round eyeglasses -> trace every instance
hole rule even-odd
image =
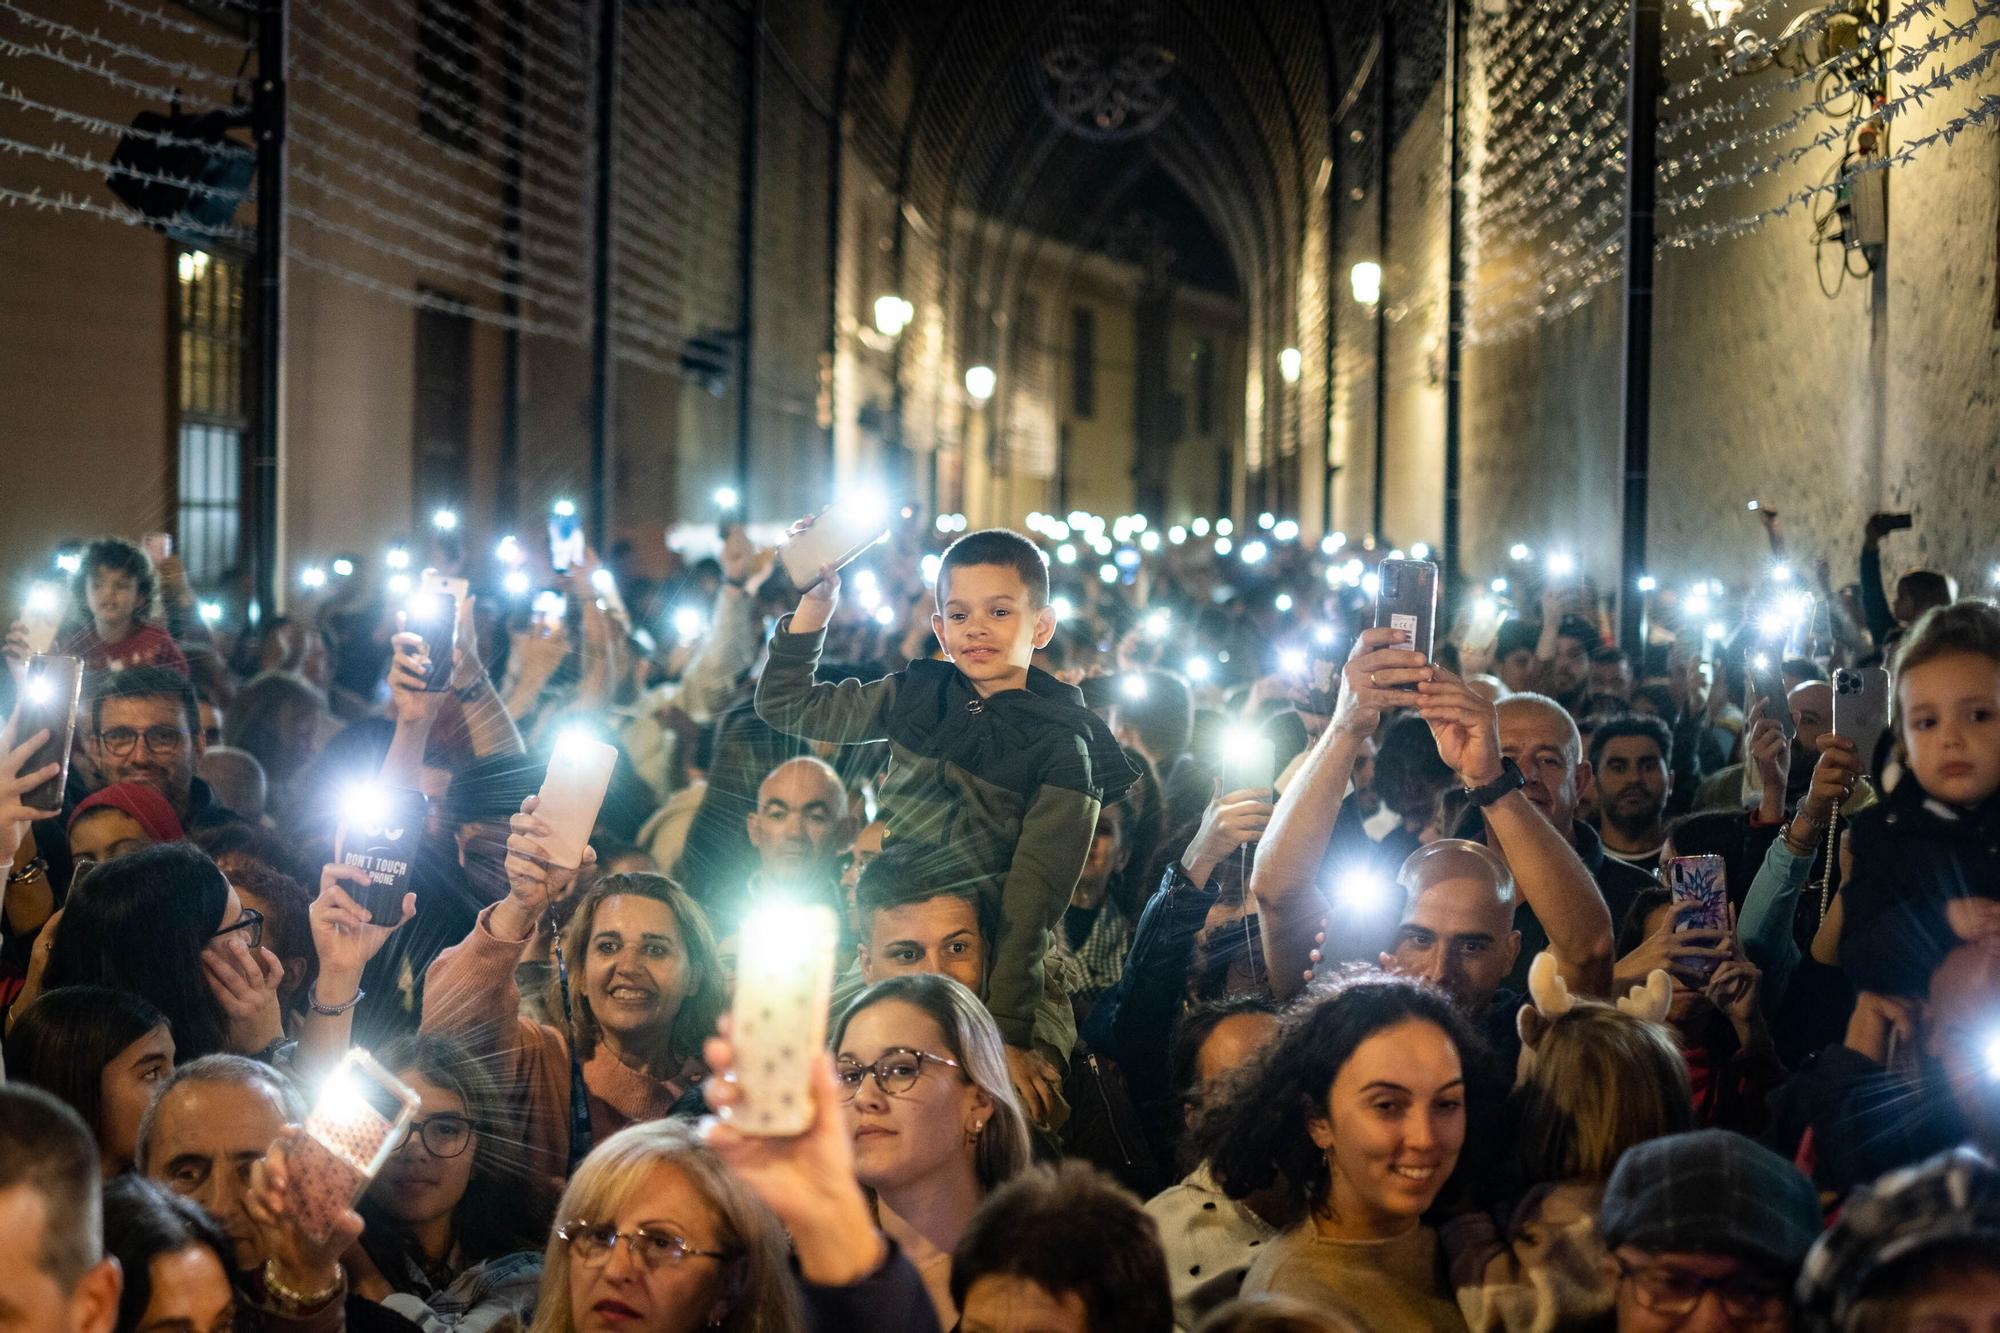
[[[440,1114],[412,1121],[398,1147],[402,1148],[414,1140],[420,1140],[426,1150],[433,1158],[446,1159],[461,1155],[471,1143],[474,1127],[473,1122],[465,1116],[449,1113]]]
[[[886,1052],[872,1064],[864,1064],[845,1058],[839,1062],[836,1072],[842,1101],[853,1101],[864,1079],[872,1075],[878,1089],[886,1095],[900,1095],[910,1091],[921,1076],[927,1063],[957,1069],[961,1066],[956,1060],[909,1048],[895,1048]]]

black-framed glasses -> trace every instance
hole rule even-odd
[[[892,1048],[871,1065],[844,1058],[839,1063],[836,1071],[842,1101],[852,1101],[857,1094],[864,1078],[872,1075],[879,1090],[886,1095],[901,1095],[910,1091],[921,1076],[926,1064],[936,1064],[954,1069],[961,1068],[957,1060],[909,1048]]]
[[[1773,1321],[1782,1317],[1785,1310],[1785,1288],[1766,1279],[1738,1272],[1719,1278],[1711,1278],[1666,1265],[1631,1265],[1620,1259],[1619,1266],[1623,1279],[1631,1284],[1639,1304],[1652,1312],[1670,1316],[1684,1316],[1694,1311],[1707,1293],[1714,1290],[1726,1313],[1739,1320]]]
[[[246,947],[254,951],[261,946],[264,922],[263,913],[246,907],[236,922],[212,933],[211,940],[218,940],[237,932],[242,932]]]
[[[188,745],[189,738],[185,727],[157,725],[141,730],[129,727],[115,727],[97,732],[97,740],[107,753],[121,759],[130,757],[142,740],[148,753],[164,756],[177,754]]]
[[[442,1113],[425,1118],[412,1120],[403,1138],[398,1145],[399,1150],[413,1140],[420,1140],[431,1157],[442,1159],[454,1158],[464,1153],[471,1142],[475,1126],[469,1118],[453,1113]]]
[[[557,1225],[555,1234],[566,1243],[574,1259],[587,1266],[595,1267],[606,1263],[619,1240],[623,1240],[639,1265],[648,1271],[664,1266],[672,1267],[694,1257],[725,1260],[731,1257],[726,1251],[697,1249],[684,1237],[666,1231],[643,1227],[630,1232],[620,1232],[611,1224],[572,1220]]]

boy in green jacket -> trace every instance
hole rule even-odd
[[[1117,799],[1137,776],[1104,722],[1085,706],[1080,692],[1030,665],[1057,629],[1045,558],[1034,544],[1012,531],[991,528],[954,541],[940,562],[932,624],[948,661],[918,661],[880,680],[815,683],[814,672],[838,598],[839,577],[829,568],[802,597],[796,612],[780,621],[756,695],[757,712],[776,731],[837,744],[889,740],[892,756],[880,797],[889,840],[918,842],[943,850],[955,881],[973,884],[998,907],[998,926],[987,1003],[1004,1039],[1012,1079],[1037,1111],[1055,1072],[1030,1048],[1035,1009],[1043,993],[1043,961],[1089,851],[1102,801]]]

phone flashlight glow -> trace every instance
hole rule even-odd
[[[435,595],[420,591],[410,597],[406,605],[408,613],[412,618],[427,619],[436,615],[441,607]]]
[[[44,675],[36,675],[26,683],[26,691],[31,701],[37,704],[46,703],[53,699],[55,691],[52,682]]]
[[[1368,914],[1380,911],[1389,901],[1391,889],[1390,881],[1377,870],[1366,868],[1355,868],[1344,873],[1335,887],[1334,897],[1337,905],[1344,910],[1357,914]]]
[[[26,600],[26,609],[29,613],[52,614],[58,609],[58,592],[52,585],[37,582],[30,587]]]
[[[1119,692],[1124,699],[1132,701],[1144,700],[1148,695],[1149,688],[1146,680],[1142,675],[1127,675],[1120,681]]]

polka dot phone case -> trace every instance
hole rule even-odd
[[[351,1207],[401,1141],[420,1105],[418,1095],[390,1074],[365,1051],[351,1050],[324,1086],[288,1159],[291,1201],[308,1236],[321,1241],[331,1234],[340,1217]]]
[[[835,914],[825,906],[782,906],[759,907],[745,921],[742,929],[731,1027],[740,1100],[730,1115],[730,1122],[744,1133],[767,1136],[797,1135],[811,1126],[813,1115],[810,1081],[813,1061],[823,1059],[838,932]]]

